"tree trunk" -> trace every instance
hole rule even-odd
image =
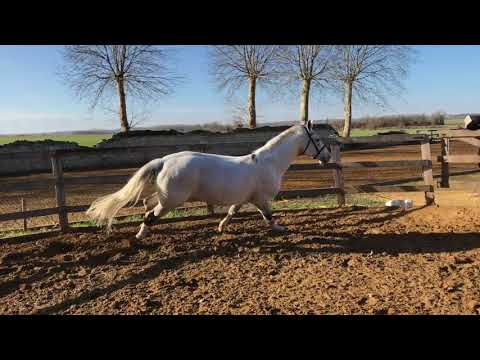
[[[352,111],[352,89],[353,83],[350,81],[346,81],[344,84],[344,124],[343,137],[349,137],[350,135],[351,129]]]
[[[120,103],[120,108],[119,115],[120,113],[121,131],[123,132],[127,132],[130,130],[130,126],[128,122],[126,106],[126,99],[124,87],[124,81],[121,77],[117,79],[118,91]]]
[[[307,123],[308,119],[309,120],[308,116],[309,98],[310,84],[310,80],[303,80],[301,95],[300,112],[300,119],[303,123]]]
[[[256,83],[256,79],[254,78],[250,78],[249,81],[249,88],[248,101],[249,121],[248,125],[251,129],[256,127],[256,112],[255,99]]]

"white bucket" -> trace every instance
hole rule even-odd
[[[404,208],[407,209],[412,208],[413,206],[413,201],[409,199],[405,199],[407,200],[404,200]]]
[[[410,208],[413,207],[413,201],[409,199],[405,200],[391,200],[386,202],[385,204],[387,207],[391,207],[402,208],[405,210]]]

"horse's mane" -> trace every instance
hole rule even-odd
[[[261,149],[262,150],[267,150],[271,149],[276,146],[281,144],[282,143],[294,133],[303,125],[299,124],[297,124],[284,131],[278,135],[271,139],[263,146],[259,149],[257,151]]]

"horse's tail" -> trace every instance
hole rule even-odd
[[[152,182],[153,182],[156,176],[161,170],[163,166],[163,161],[154,160],[141,167],[130,179],[125,186],[115,193],[98,198],[94,201],[86,212],[87,215],[99,225],[107,224],[107,232],[110,232],[112,223],[114,217],[120,209],[128,204],[135,205],[138,201],[146,184]]]

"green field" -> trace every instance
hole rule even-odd
[[[352,137],[367,136],[371,136],[376,135],[380,133],[391,131],[402,131],[409,134],[425,133],[429,133],[428,130],[436,129],[434,130],[446,129],[457,128],[457,126],[451,125],[446,125],[444,126],[439,126],[411,128],[383,128],[371,130],[369,129],[352,129],[351,134]]]
[[[371,136],[376,135],[379,133],[391,131],[402,131],[409,134],[428,133],[428,130],[437,129],[435,130],[446,129],[456,129],[463,126],[463,118],[453,118],[445,120],[445,125],[426,126],[401,128],[399,127],[389,127],[374,129],[366,129],[356,128],[352,129],[351,134],[352,137],[365,136]]]

